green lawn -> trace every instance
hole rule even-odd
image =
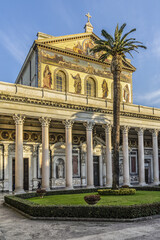
[[[123,205],[127,206],[128,205],[143,204],[156,202],[160,202],[160,192],[158,191],[137,191],[135,195],[121,196],[101,196],[101,200],[95,205]],[[34,203],[42,205],[87,205],[87,204],[84,200],[84,196],[89,195],[96,194],[98,193],[87,193],[89,194],[84,193],[82,194],[71,194],[46,196],[43,198],[37,197],[28,199],[28,201],[34,202]]]

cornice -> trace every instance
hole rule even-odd
[[[77,110],[89,112],[96,112],[101,113],[113,115],[113,110],[104,108],[99,108],[88,106],[79,105],[67,103],[58,102],[40,99],[25,97],[15,96],[4,94],[0,94],[0,101],[4,101],[20,103],[20,102],[23,103],[31,104],[35,105],[48,106],[55,108],[70,109]],[[160,117],[151,115],[147,115],[143,114],[121,111],[120,114],[120,116],[125,117],[136,118],[143,119],[147,119],[151,120],[160,121]]]

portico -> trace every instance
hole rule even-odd
[[[98,166],[98,179],[99,186],[112,187],[112,124],[105,118],[100,120],[96,113],[93,121],[93,114],[88,115],[88,120],[87,122],[78,115],[78,117],[72,116],[72,118],[62,121],[49,117],[41,117],[32,120],[32,126],[37,124],[38,126],[39,134],[42,136],[36,144],[22,140],[22,136],[25,136],[27,126],[24,125],[30,123],[32,118],[19,114],[15,114],[13,118],[15,122],[16,136],[14,142],[9,141],[5,147],[5,167],[7,163],[11,166],[12,159],[7,157],[10,153],[9,148],[15,144],[15,172],[15,192],[20,193],[24,192],[24,165],[23,156],[27,156],[24,150],[27,145],[31,148],[32,154],[30,162],[32,168],[28,169],[31,180],[28,179],[29,183],[29,190],[36,189],[39,180],[42,184],[42,188],[49,190],[54,188],[65,187],[70,189],[75,187],[82,186],[90,188],[94,187],[95,169],[93,160],[95,155]],[[122,172],[120,172],[121,185],[146,185],[145,172],[145,161],[146,151],[152,151],[151,148],[147,147],[148,138],[150,138],[153,145],[153,151],[151,155],[150,173],[151,183],[155,185],[159,184],[158,141],[158,129],[137,128],[132,126],[124,125],[121,128],[122,150],[120,155],[122,159]],[[7,178],[7,168],[4,168],[5,172],[4,176],[13,186],[13,176]],[[132,143],[132,149],[131,146],[131,141],[137,136],[137,145]],[[139,169],[134,174],[135,181],[132,180],[135,168]],[[134,159],[132,153],[136,153],[136,158]],[[16,170],[16,163],[18,166],[18,170]],[[56,130],[55,125],[56,124],[58,128]],[[147,136],[145,136],[145,132],[147,132]],[[55,128],[57,133],[55,135]],[[61,147],[59,149],[57,144]],[[8,147],[8,153],[6,151]]]

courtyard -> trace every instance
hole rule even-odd
[[[58,221],[48,220],[44,221],[40,220],[31,220],[26,218],[20,214],[9,208],[3,205],[3,200],[4,194],[0,193],[0,240],[19,240],[44,239],[46,240],[51,239],[64,240],[68,239],[77,240],[88,240],[92,239],[101,240],[105,239],[110,240],[119,239],[117,240],[136,239],[147,239],[149,240],[154,239],[159,239],[160,233],[160,227],[159,229],[160,222],[160,218],[150,218],[149,220],[134,222],[103,222],[63,221]]]

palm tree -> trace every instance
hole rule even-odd
[[[126,61],[126,56],[127,52],[131,57],[133,57],[131,53],[133,51],[138,52],[137,50],[138,48],[142,48],[146,49],[146,47],[142,45],[142,43],[138,41],[137,42],[135,38],[128,38],[127,40],[127,36],[133,32],[137,31],[136,30],[135,28],[130,31],[122,36],[123,31],[126,25],[126,23],[125,23],[119,28],[118,23],[117,25],[113,37],[107,32],[104,30],[102,30],[102,36],[106,39],[104,40],[101,39],[96,41],[95,40],[96,46],[90,50],[94,52],[95,53],[102,53],[100,57],[99,56],[99,60],[103,62],[110,56],[112,57],[111,66],[111,71],[113,75],[114,85],[114,89],[113,112],[113,185],[113,189],[115,189],[120,186],[119,185],[119,152],[120,130],[120,76],[122,71],[123,65],[123,61]]]

